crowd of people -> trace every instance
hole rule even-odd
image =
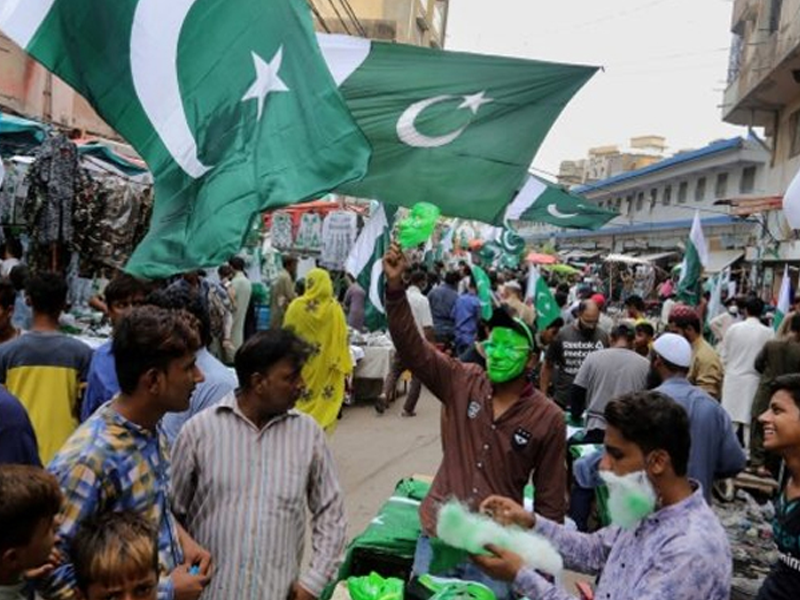
[[[241,258],[235,256],[214,281],[195,271],[156,286],[120,273],[97,300],[112,324],[111,340],[93,352],[84,342],[58,331],[68,292],[62,277],[47,273],[29,275],[23,288],[0,279],[0,577],[0,599],[30,598],[34,591],[46,600],[287,598],[305,600],[319,597],[336,576],[346,542],[344,499],[328,442],[337,424],[352,368],[348,331],[364,329],[366,293],[352,276],[339,291],[328,271],[313,268],[297,286],[297,261],[289,256],[271,290],[269,330],[255,331],[251,306],[254,291]],[[631,293],[616,312],[592,285],[557,285],[554,295],[561,314],[544,322],[524,293],[527,283],[521,271],[492,272],[492,317],[487,320],[469,264],[414,265],[396,245],[383,258],[386,317],[396,356],[375,409],[381,414],[395,401],[400,373],[413,375],[401,415],[415,416],[423,385],[441,405],[442,461],[420,511],[421,528],[412,575],[428,574],[434,561],[437,510],[452,497],[504,524],[522,526],[551,540],[570,569],[597,576],[595,598],[728,599],[733,569],[729,542],[710,506],[714,489],[722,498],[731,493],[725,482],[747,468],[756,476],[777,476],[784,465],[774,527],[780,558],[759,592],[759,600],[789,600],[800,591],[800,312],[787,315],[783,332],[761,324],[764,302],[753,296],[730,299],[726,318],[707,321],[697,308],[675,302],[671,285],[655,308]],[[575,596],[533,570],[511,549],[488,546],[487,552],[438,574],[487,584],[498,599],[521,597],[565,600]],[[19,296],[32,311],[28,326],[13,325]],[[310,524],[312,545],[309,566],[302,568],[306,527]],[[534,485],[534,513],[521,506],[527,483]],[[607,490],[607,516],[598,507],[599,490]],[[571,447],[599,447],[575,459]]]

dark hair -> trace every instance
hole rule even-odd
[[[113,585],[125,580],[149,574],[157,576],[159,568],[157,529],[154,524],[143,515],[129,510],[118,512],[111,511],[90,517],[81,522],[70,545],[70,553],[75,571],[76,582],[79,589],[85,593],[91,584],[98,583]]]
[[[628,325],[623,322],[612,329],[610,334],[611,338],[617,340],[622,339],[626,339],[629,343],[633,341],[635,334],[634,330]]]
[[[604,414],[607,424],[619,430],[624,439],[635,444],[646,454],[656,450],[664,450],[669,454],[674,472],[678,476],[685,476],[687,472],[691,441],[689,418],[683,407],[662,393],[653,391],[643,391],[622,395],[610,401],[605,410]]]
[[[691,327],[695,332],[699,333],[702,332],[699,315],[694,311],[681,311],[673,317],[672,313],[669,318],[669,323],[673,324],[679,328],[683,329]]]
[[[18,259],[22,258],[23,252],[23,248],[20,240],[14,237],[7,237],[5,241],[5,251],[13,257]]]
[[[770,397],[779,391],[785,391],[790,394],[796,404],[800,407],[800,374],[795,373],[778,376],[769,383],[769,389]]]
[[[655,334],[655,329],[651,323],[647,322],[642,322],[635,325],[635,333],[643,333],[653,338]]]
[[[27,266],[23,264],[19,264],[14,266],[9,273],[9,279],[14,287],[18,292],[25,289],[29,278],[29,270]]]
[[[422,270],[413,270],[410,276],[410,283],[413,285],[424,284],[427,280],[427,273]]]
[[[245,262],[243,258],[239,256],[234,256],[229,259],[229,264],[234,270],[239,271],[244,271],[245,266]]]
[[[210,316],[208,309],[198,292],[177,286],[171,286],[167,288],[151,293],[146,300],[147,304],[170,310],[185,310],[195,317],[198,323],[198,329],[202,345],[206,347],[212,343]]]
[[[44,314],[56,319],[65,308],[68,289],[65,279],[56,273],[44,272],[34,275],[27,281],[26,292],[34,312]]]
[[[62,495],[57,479],[40,467],[24,465],[0,465],[0,553],[6,550],[27,545],[31,540],[37,527],[43,520],[52,518],[59,512],[62,501]]]
[[[282,359],[288,359],[298,368],[302,367],[313,351],[310,345],[290,330],[276,328],[258,333],[246,341],[235,354],[234,363],[240,386],[244,389],[249,389],[252,374],[263,373]]]
[[[455,271],[448,271],[445,275],[444,280],[446,284],[452,286],[456,286],[460,280],[460,275]]]
[[[746,300],[744,308],[749,316],[760,318],[763,312],[764,308],[764,303],[761,299],[754,295],[749,295]]]
[[[230,275],[233,271],[231,266],[227,264],[226,264],[219,266],[217,271],[220,278],[224,278]]]
[[[108,283],[103,294],[107,305],[110,309],[112,304],[122,301],[128,300],[138,295],[144,296],[147,291],[147,287],[146,283],[126,273],[120,273]]]
[[[554,296],[555,301],[558,307],[563,308],[567,304],[568,300],[568,293],[563,292],[561,291],[557,291]]]
[[[298,261],[297,257],[293,255],[284,255],[282,258],[282,262],[284,267],[288,267],[287,266],[292,264],[297,265]]]
[[[153,306],[136,307],[122,318],[114,334],[112,345],[118,380],[122,393],[131,394],[136,390],[141,376],[151,369],[166,370],[171,362],[191,352],[195,352],[202,346],[196,319],[186,311],[168,310]]]
[[[645,305],[644,301],[641,296],[633,294],[635,295],[628,296],[624,303],[624,306],[628,307],[628,306],[632,307],[641,312],[645,310]]]
[[[795,332],[800,332],[800,312],[793,314],[789,325],[790,331]]]
[[[559,317],[555,319],[549,324],[544,328],[546,329],[557,328],[561,329],[564,325],[564,321],[563,318]]]
[[[2,278],[4,279],[0,279],[0,306],[7,309],[12,308],[15,304],[17,292],[10,280]]]

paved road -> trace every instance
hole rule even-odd
[[[332,437],[331,446],[334,453],[341,483],[345,492],[347,514],[349,523],[348,540],[359,534],[376,514],[379,508],[390,496],[399,479],[415,474],[434,475],[441,458],[439,427],[440,404],[427,390],[423,390],[417,409],[417,417],[405,418],[400,416],[402,399],[391,405],[382,416],[378,416],[371,403],[367,403],[345,408],[344,416]]]

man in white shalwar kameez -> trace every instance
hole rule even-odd
[[[745,320],[730,326],[723,339],[720,354],[724,365],[725,373],[722,390],[722,405],[730,416],[735,428],[740,424],[743,428],[743,438],[746,448],[749,449],[751,414],[752,404],[761,378],[755,367],[755,360],[765,343],[774,338],[774,331],[761,323],[759,319],[763,309],[763,303],[758,297],[749,297],[744,305]]]

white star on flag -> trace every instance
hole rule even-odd
[[[256,80],[248,90],[242,99],[243,102],[253,99],[258,100],[258,106],[257,121],[261,119],[265,102],[267,97],[270,92],[284,92],[291,91],[280,77],[279,72],[281,67],[283,46],[281,46],[269,63],[265,61],[258,55],[254,52],[251,52],[256,70]]]
[[[493,102],[494,100],[486,97],[486,92],[483,91],[477,94],[463,96],[464,102],[458,107],[459,109],[468,108],[476,115],[482,105]]]

